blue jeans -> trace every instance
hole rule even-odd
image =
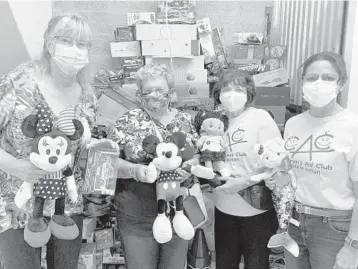
[[[5,269],[41,269],[41,248],[31,248],[24,240],[24,229],[10,229],[0,234],[0,253],[2,254],[3,264],[5,265]],[[78,269],[78,261],[82,240],[83,215],[76,215],[71,216],[78,226],[80,232],[78,237],[73,240],[62,240],[52,236],[47,245],[47,269]]]
[[[119,230],[122,246],[123,244],[126,264],[126,269],[184,269],[186,263],[188,247],[188,241],[186,241],[173,234],[173,238],[167,244],[160,244],[155,241],[152,231],[152,225],[154,221],[154,218],[141,219],[140,217],[130,216],[122,212],[118,212],[117,214]]]
[[[294,211],[293,218],[301,222],[299,227],[290,224],[289,231],[290,236],[297,242],[300,248],[300,254],[298,258],[296,258],[286,251],[285,252],[286,268],[291,269],[332,269],[335,263],[336,257],[338,253],[343,246],[350,227],[351,218],[344,217],[336,218],[331,218],[300,214]]]

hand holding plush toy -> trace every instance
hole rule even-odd
[[[47,171],[51,173],[38,181],[35,185],[30,183],[24,182],[15,197],[15,203],[19,208],[23,208],[31,197],[35,196],[33,215],[24,231],[24,239],[32,247],[37,248],[47,244],[52,234],[60,239],[73,240],[79,235],[79,230],[75,222],[70,218],[64,214],[65,200],[65,196],[67,192],[73,202],[77,201],[78,197],[75,181],[70,166],[72,159],[71,141],[79,139],[83,133],[83,127],[80,121],[74,119],[74,109],[67,109],[60,113],[57,124],[59,130],[52,130],[53,126],[50,109],[44,105],[41,104],[36,107],[36,114],[25,118],[22,125],[22,132],[28,137],[33,138],[30,156],[30,162],[40,169]],[[55,205],[55,212],[49,225],[43,217],[43,206],[46,199],[56,200]]]
[[[291,169],[288,154],[284,147],[284,140],[278,137],[277,139],[271,140],[262,145],[255,145],[255,149],[260,157],[262,165],[266,167],[266,169],[264,173],[252,176],[250,180],[258,182],[276,177],[272,191],[272,196],[279,223],[280,233],[275,235],[270,238],[268,245],[269,248],[275,248],[283,246],[297,258],[299,254],[299,248],[296,242],[288,235],[288,227],[291,220],[292,211],[294,206],[294,197],[296,185],[296,177]]]
[[[196,129],[200,137],[197,143],[198,148],[201,154],[201,161],[204,162],[206,167],[210,168],[219,172],[222,177],[229,177],[230,173],[225,166],[225,144],[224,133],[228,126],[228,120],[226,116],[221,113],[217,112],[211,112],[201,111],[195,116],[194,123]]]

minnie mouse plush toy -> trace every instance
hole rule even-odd
[[[70,198],[73,202],[77,202],[78,196],[75,181],[69,166],[72,160],[72,155],[71,142],[80,138],[83,133],[83,126],[80,121],[74,119],[75,114],[74,109],[67,109],[61,112],[58,118],[57,125],[57,129],[53,129],[53,121],[51,117],[50,109],[43,104],[39,104],[36,108],[36,114],[26,117],[22,124],[22,132],[28,137],[33,138],[31,145],[30,161],[38,168],[49,172],[50,174],[41,179],[34,185],[30,183],[24,182],[15,197],[15,203],[18,208],[23,208],[31,197],[35,195],[33,214],[24,231],[24,240],[31,246],[35,248],[41,247],[47,243],[51,237],[51,233],[58,238],[68,240],[74,240],[79,234],[79,230],[74,220],[64,214],[65,205],[65,196],[67,192]],[[55,200],[55,212],[49,224],[46,221],[43,216],[43,207],[46,199]]]

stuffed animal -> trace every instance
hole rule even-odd
[[[299,254],[299,248],[296,242],[289,236],[288,231],[289,223],[295,221],[291,219],[292,212],[294,205],[294,198],[296,186],[296,179],[295,175],[291,169],[288,153],[284,147],[284,139],[279,138],[267,141],[264,145],[255,145],[255,149],[261,160],[260,165],[266,167],[264,173],[258,174],[251,177],[251,180],[257,182],[275,177],[275,186],[272,192],[272,196],[278,219],[280,232],[270,238],[268,246],[270,248],[284,247],[297,258]]]
[[[168,137],[167,142],[160,142],[159,138],[153,135],[146,137],[143,141],[142,145],[144,150],[155,157],[152,162],[148,165],[149,169],[147,176],[150,183],[156,181],[156,189],[158,205],[158,215],[155,220],[153,226],[153,232],[155,240],[159,243],[164,244],[171,240],[173,232],[170,220],[166,215],[168,202],[175,202],[175,215],[173,221],[173,227],[178,236],[186,240],[192,239],[194,235],[194,227],[188,218],[184,215],[183,206],[183,195],[186,190],[181,187],[182,182],[179,178],[179,175],[176,171],[177,168],[181,167],[183,163],[193,158],[195,153],[194,148],[186,142],[186,135],[181,132],[177,132]],[[192,166],[188,165],[184,169],[200,176],[213,178],[215,175],[211,170],[204,167]]]
[[[194,121],[194,125],[200,137],[197,143],[198,148],[201,154],[201,162],[205,163],[205,166],[214,170],[218,171],[222,177],[226,177],[230,176],[230,172],[228,170],[225,165],[225,150],[226,146],[225,144],[224,133],[228,127],[228,118],[224,115],[222,113],[210,111],[201,111],[196,114]]]
[[[40,104],[36,107],[36,114],[27,116],[22,123],[22,130],[25,136],[33,138],[31,145],[30,162],[40,169],[48,171],[48,175],[41,179],[35,184],[24,182],[15,197],[15,203],[18,208],[23,208],[31,197],[35,195],[33,214],[24,231],[24,239],[31,247],[38,248],[48,243],[51,233],[58,238],[68,240],[74,240],[79,234],[79,230],[74,220],[64,214],[65,200],[66,191],[70,199],[75,203],[78,198],[77,189],[71,168],[69,166],[72,160],[72,155],[71,142],[80,138],[83,133],[83,126],[80,121],[74,119],[75,113],[73,109],[67,109],[61,112],[58,118],[57,125],[57,129],[53,129],[53,121],[50,110],[47,106]],[[55,200],[55,212],[49,224],[46,221],[43,217],[43,207],[46,199]]]

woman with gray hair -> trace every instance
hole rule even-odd
[[[164,141],[173,133],[180,131],[185,133],[189,143],[194,145],[197,135],[191,123],[191,116],[171,107],[171,94],[174,87],[173,75],[165,65],[151,64],[141,68],[137,73],[138,97],[140,108],[129,111],[117,120],[109,138],[118,143],[121,150],[121,156],[118,160],[118,173],[117,190],[115,201],[118,211],[119,228],[125,252],[126,268],[131,269],[183,269],[187,258],[188,241],[174,235],[168,243],[158,244],[153,236],[152,227],[157,214],[157,202],[155,184],[148,184],[147,178],[148,166],[153,157],[146,154],[142,145],[143,139],[150,135],[161,136]],[[181,177],[186,178],[186,182],[193,178],[183,170],[177,170]]]
[[[52,215],[52,221],[61,226],[64,231],[77,225],[79,231],[68,240],[52,237],[47,244],[47,260],[48,268],[63,269],[77,269],[81,243],[82,217],[82,205],[81,186],[84,181],[77,163],[77,158],[90,140],[91,136],[90,129],[95,120],[97,101],[88,80],[87,69],[92,38],[88,24],[79,17],[72,15],[63,15],[51,19],[45,32],[44,37],[43,56],[41,60],[23,64],[7,74],[0,78],[0,250],[5,269],[26,268],[41,269],[41,250],[40,246],[31,247],[24,239],[24,226],[38,238],[42,238],[49,228],[46,217]],[[39,105],[48,107],[53,122],[58,124],[58,118],[61,112],[68,110],[73,111],[74,117],[82,123],[84,129],[82,137],[72,143],[72,162],[70,166],[74,174],[79,192],[79,198],[76,203],[71,203],[67,196],[56,200],[56,208],[65,208],[65,210],[54,210],[55,204],[53,199],[43,205],[43,215],[30,219],[34,204],[31,200],[25,204],[23,208],[18,208],[14,201],[14,197],[23,182],[34,183],[50,175],[34,166],[29,160],[32,139],[25,136],[21,127],[24,120],[27,116],[34,113]],[[50,179],[59,179],[51,174]]]

